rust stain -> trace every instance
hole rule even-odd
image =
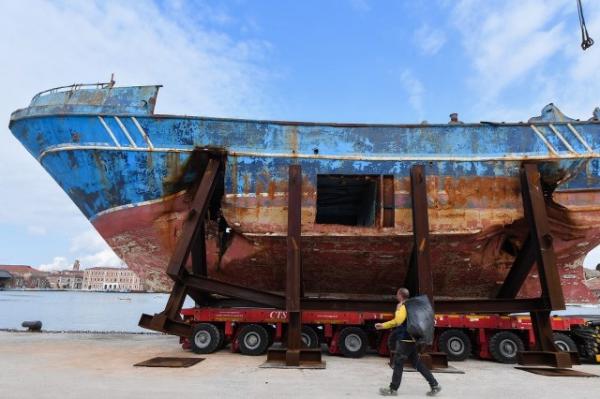
[[[298,127],[296,126],[287,126],[286,131],[287,131],[288,143],[291,153],[297,156],[299,148],[298,141],[299,137],[298,136]]]
[[[275,196],[276,188],[276,183],[272,180],[270,180],[268,186],[268,195],[270,200],[274,200]]]

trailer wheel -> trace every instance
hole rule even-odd
[[[492,336],[489,342],[489,350],[493,358],[497,361],[503,363],[516,363],[517,359],[517,352],[525,350],[523,342],[519,336],[509,331],[500,331]]]
[[[359,358],[365,355],[368,345],[368,338],[366,333],[359,327],[346,327],[339,333],[339,349],[343,356],[353,358]]]
[[[557,332],[553,334],[553,339],[554,343],[559,351],[566,352],[577,352],[577,346],[573,339],[563,333],[559,333]]]
[[[256,324],[251,324],[243,327],[240,331],[237,338],[238,339],[240,352],[245,355],[257,356],[263,354],[267,350],[269,343],[268,331],[263,326]]]
[[[458,329],[449,329],[440,334],[438,342],[439,344],[439,349],[447,354],[448,360],[457,361],[462,361],[468,358],[472,350],[472,344],[470,339],[466,333]]]
[[[219,343],[217,349],[218,350],[225,348],[227,345],[227,343],[226,338],[223,326],[219,327],[218,328],[220,334],[220,338]]]
[[[208,323],[199,323],[194,326],[192,330],[192,335],[190,340],[191,344],[191,348],[194,353],[201,354],[208,354],[213,352],[218,349],[224,337],[220,330],[214,324]]]
[[[301,337],[302,345],[307,348],[318,348],[320,343],[319,342],[319,338],[315,330],[312,327],[304,325],[306,326],[302,326]]]

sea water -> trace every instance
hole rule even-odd
[[[21,325],[22,321],[36,320],[43,321],[43,330],[52,331],[150,332],[141,328],[137,324],[142,313],[153,315],[162,311],[167,303],[169,294],[151,293],[126,293],[71,291],[7,291],[0,291],[0,329],[22,329]],[[553,315],[584,315],[595,319],[600,318],[600,306],[596,305],[588,306],[569,306],[563,311],[553,312]],[[193,306],[193,301],[188,298],[183,306],[188,307]]]
[[[168,300],[168,294],[156,293],[125,293],[103,292],[73,291],[36,291],[28,290],[22,291],[6,290],[0,292],[0,329],[22,329],[21,325],[22,321],[38,320],[43,323],[43,330],[52,331],[107,331],[130,332],[150,332],[137,326],[142,313],[153,315],[163,310]],[[184,306],[193,306],[193,302],[188,300]]]

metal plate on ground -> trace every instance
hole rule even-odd
[[[202,358],[177,357],[156,357],[133,365],[135,366],[146,367],[167,367],[171,368],[188,367],[192,366],[206,359]]]
[[[561,377],[600,377],[597,375],[575,370],[571,369],[560,368],[544,367],[522,367],[514,367],[517,369],[544,376]]]
[[[304,362],[299,366],[286,366],[286,362],[271,361],[267,361],[259,366],[259,368],[268,368],[291,369],[326,369],[326,361],[316,362]]]

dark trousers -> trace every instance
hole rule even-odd
[[[429,369],[420,361],[415,342],[408,342],[397,340],[396,347],[396,353],[394,357],[394,365],[392,379],[390,386],[391,389],[396,390],[400,387],[403,373],[404,363],[406,359],[409,359],[415,369],[421,373],[431,386],[434,386],[438,384],[437,380],[434,377]]]

